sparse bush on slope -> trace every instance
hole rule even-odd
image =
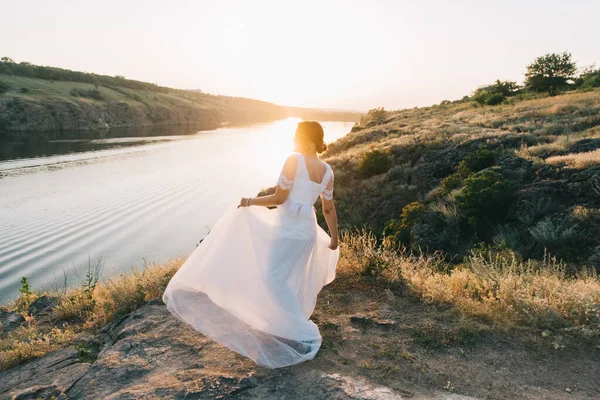
[[[5,92],[9,90],[11,87],[6,83],[0,80],[0,94]]]
[[[392,240],[395,244],[408,246],[410,243],[411,236],[411,231],[417,223],[425,211],[425,206],[418,202],[413,202],[403,207],[401,215],[399,219],[393,219],[389,221],[384,230],[384,235]]]
[[[467,219],[470,225],[477,227],[483,230],[496,224],[503,221],[505,217],[512,200],[512,188],[510,182],[503,178],[493,170],[484,170],[480,174],[467,178],[463,189],[456,196],[457,205],[459,210]]]
[[[87,90],[79,88],[74,88],[69,92],[72,96],[77,97],[82,97],[91,98],[97,100],[102,100],[102,96],[100,92],[98,90],[94,89],[89,89]]]
[[[386,173],[393,165],[393,161],[391,157],[388,152],[383,151],[375,149],[370,151],[365,152],[360,161],[358,167],[361,175],[366,178],[376,175]]]

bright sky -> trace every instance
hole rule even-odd
[[[305,0],[299,1],[277,0],[170,0],[112,0],[94,1],[0,0],[0,56],[9,56],[15,60],[111,75],[119,75],[172,87],[201,89],[206,92],[255,98],[285,105],[366,110],[378,106],[393,109],[427,105],[460,98],[477,87],[497,79],[522,81],[526,65],[541,54],[569,50],[580,67],[600,62],[600,48],[597,41],[600,0],[507,0],[503,1],[467,0],[460,1],[440,0]]]

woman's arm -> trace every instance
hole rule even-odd
[[[331,241],[329,248],[333,250],[337,249],[338,245],[338,226],[337,215],[333,199],[328,200],[321,196],[323,213],[329,230],[330,231]]]
[[[298,161],[295,156],[292,155],[287,158],[282,170],[276,186],[276,190],[274,194],[270,195],[248,198],[242,198],[238,207],[244,207],[252,205],[271,207],[282,204],[287,198],[291,189],[291,183],[294,179]]]
[[[270,195],[263,196],[250,198],[242,198],[237,208],[241,207],[253,205],[261,206],[270,207],[276,206],[281,204],[285,201],[289,194],[290,190],[286,190],[281,188],[280,186],[276,186],[276,190],[274,194]]]

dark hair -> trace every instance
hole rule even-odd
[[[328,147],[324,141],[324,132],[323,128],[319,122],[315,121],[303,121],[299,122],[295,133],[295,137],[300,140],[305,141],[309,141],[314,143],[316,147],[316,151],[320,153],[324,152]]]

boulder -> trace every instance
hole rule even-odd
[[[69,347],[51,353],[45,356],[17,366],[7,371],[0,372],[0,398],[25,399],[44,399],[57,398],[67,392],[90,368],[90,364],[80,362],[78,357],[79,351],[73,347]]]
[[[441,212],[424,212],[418,223],[411,229],[411,241],[413,248],[422,250],[428,252],[433,252],[438,250],[447,251],[454,250],[456,253],[459,242],[460,234],[458,222],[453,223],[447,220]]]
[[[96,360],[86,375],[80,379],[67,394],[71,398],[213,398],[226,397],[234,393],[254,387],[257,383],[256,373],[262,369],[249,360],[212,341],[194,330],[188,325],[178,320],[169,313],[164,305],[153,302],[142,307],[104,331],[113,339],[100,352]]]
[[[456,166],[462,160],[461,153],[455,148],[448,148],[439,150],[428,150],[424,152],[422,156],[415,164],[413,168],[412,178],[410,183],[416,186],[418,194],[425,194],[438,185],[443,178],[453,173]]]
[[[410,391],[373,382],[368,378],[351,370],[340,373],[339,364],[331,362],[323,352],[315,360],[290,367],[271,370],[260,367],[250,360],[210,340],[170,314],[164,305],[157,301],[145,305],[126,316],[115,320],[103,331],[109,341],[91,366],[87,361],[82,361],[81,346],[98,343],[96,338],[90,336],[77,339],[78,345],[57,351],[4,372],[0,373],[0,398],[31,399],[146,399],[174,398],[179,399],[329,399],[333,400],[354,399],[396,399],[411,398],[448,399],[450,394],[421,387]],[[351,324],[386,331],[396,329],[398,325],[394,319],[383,319],[357,314],[350,318]],[[458,395],[452,399],[472,399]]]
[[[0,307],[0,332],[9,332],[16,329],[24,323],[25,319],[19,312],[15,311],[10,311],[6,308]]]
[[[500,174],[513,183],[518,184],[523,184],[530,183],[535,178],[535,174],[533,170],[533,162],[519,157],[513,156],[511,157],[506,157],[499,162],[499,167],[497,170]]]
[[[53,309],[57,306],[59,302],[59,298],[54,296],[42,295],[36,299],[29,305],[28,310],[29,314],[39,318],[40,317],[47,316],[51,315]]]
[[[600,148],[600,139],[584,139],[577,141],[574,145],[569,148],[568,153],[575,153],[590,152]]]
[[[576,193],[585,198],[590,205],[600,206],[600,166],[595,166],[576,173],[569,177],[569,184],[572,187],[576,187]]]

